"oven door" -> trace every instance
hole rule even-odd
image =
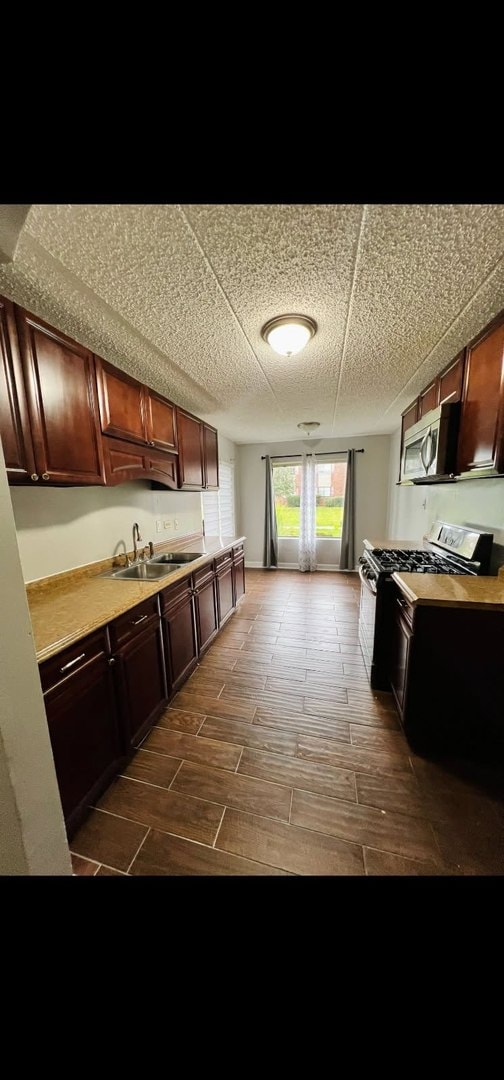
[[[359,566],[359,575],[361,583],[359,618],[359,639],[368,676],[371,680],[371,675],[373,660],[374,640],[376,616],[376,607],[377,587],[376,582],[372,577],[368,577],[369,571],[364,563]]]

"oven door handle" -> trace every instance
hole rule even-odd
[[[358,569],[359,577],[361,582],[374,597],[376,594],[376,586],[370,581],[364,575],[362,566],[359,566],[359,571]]]

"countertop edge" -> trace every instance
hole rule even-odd
[[[37,663],[40,664],[53,657],[65,649],[81,640],[89,634],[107,625],[138,604],[183,579],[202,567],[226,551],[230,550],[238,544],[245,541],[246,537],[242,535],[236,537],[210,553],[204,553],[198,558],[180,568],[168,577],[152,582],[133,582],[135,588],[140,587],[143,595],[139,598],[137,594],[133,601],[125,596],[124,602],[117,604],[117,592],[114,598],[116,602],[113,611],[94,620],[89,621],[77,630],[41,649],[35,650]],[[101,572],[93,576],[87,577],[77,588],[85,590],[88,585],[101,578],[104,585],[110,582],[113,587],[128,590],[129,582],[119,582],[103,576]],[[51,598],[38,599],[38,604],[42,604]],[[65,590],[60,587],[58,591],[60,596]],[[28,604],[30,608],[30,598],[28,594]],[[67,592],[74,592],[75,587]],[[35,638],[32,627],[34,642]]]
[[[442,607],[456,609],[460,609],[504,612],[504,602],[489,600],[484,600],[478,597],[461,599],[453,597],[418,596],[403,579],[401,573],[396,571],[391,574],[392,578],[407,600],[415,607],[419,606]],[[441,587],[439,579],[447,577],[449,582],[453,582],[453,575],[420,575],[421,578],[434,577]],[[481,581],[481,577],[469,577],[467,581]],[[498,577],[490,577],[491,582],[498,582]]]

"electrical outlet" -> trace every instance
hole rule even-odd
[[[167,530],[172,528],[172,521],[170,520],[164,520],[163,525],[164,525],[164,529]]]
[[[162,521],[158,519],[157,519],[155,523],[156,528],[156,532],[158,532],[158,533],[162,531]]]

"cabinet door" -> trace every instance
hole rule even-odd
[[[204,450],[205,472],[205,487],[211,489],[218,489],[219,485],[218,464],[218,444],[217,431],[207,425],[203,424],[203,438]]]
[[[392,628],[390,651],[390,683],[401,717],[403,717],[407,684],[410,643],[413,633],[397,611]]]
[[[112,486],[135,479],[148,479],[148,473],[145,455],[146,451],[127,442],[107,436],[103,436],[103,446],[106,482],[107,486]]]
[[[472,472],[476,475],[483,470],[494,472],[504,472],[504,322],[501,316],[499,322],[485,332],[467,351],[460,433],[458,472]]]
[[[121,712],[125,733],[126,749],[136,746],[162,710],[167,698],[164,663],[164,654],[160,620],[156,619],[144,633],[139,634],[118,650],[115,656],[117,677],[121,704]]]
[[[17,335],[12,302],[0,297],[0,429],[8,478],[10,482],[32,482],[36,474],[34,452],[32,441],[23,375],[19,352]]]
[[[146,387],[147,436],[150,445],[166,451],[173,452],[177,450],[176,419],[176,407],[166,399]]]
[[[99,395],[101,426],[103,433],[133,442],[148,445],[144,403],[144,386],[129,376],[96,356],[96,369]]]
[[[193,490],[202,490],[204,485],[202,422],[182,411],[177,408],[177,421],[179,452],[179,485],[182,489]]]
[[[215,579],[213,576],[207,584],[199,588],[196,593],[195,598],[197,630],[198,634],[198,647],[200,655],[206,649],[217,632],[218,628],[218,615],[215,583]]]
[[[35,451],[36,469],[42,480],[70,484],[103,484],[105,480],[95,381],[94,363],[92,353],[21,309],[16,308],[16,318],[25,373],[32,434]]]
[[[168,682],[171,696],[175,693],[187,678],[196,665],[198,655],[195,616],[193,599],[190,595],[183,603],[167,610],[163,617],[164,632]]]
[[[462,394],[464,367],[465,351],[463,350],[439,377],[439,404],[450,403],[455,403],[461,400]]]
[[[164,487],[174,490],[178,490],[178,478],[177,471],[178,467],[176,455],[165,453],[165,454],[146,451],[145,459],[148,478],[164,485]]]
[[[117,770],[122,754],[122,746],[119,732],[112,673],[106,656],[103,653],[45,695],[45,707],[60,794],[69,837],[83,819],[91,801],[104,789]]]
[[[218,573],[216,578],[219,609],[219,625],[221,625],[233,610],[234,606],[233,573],[233,568],[231,562],[228,568]]]
[[[439,383],[436,378],[420,395],[418,401],[418,419],[421,419],[428,412],[436,408],[439,403]]]
[[[245,576],[244,557],[239,557],[234,563],[234,581],[235,587],[234,600],[235,606],[240,599],[245,593]]]

